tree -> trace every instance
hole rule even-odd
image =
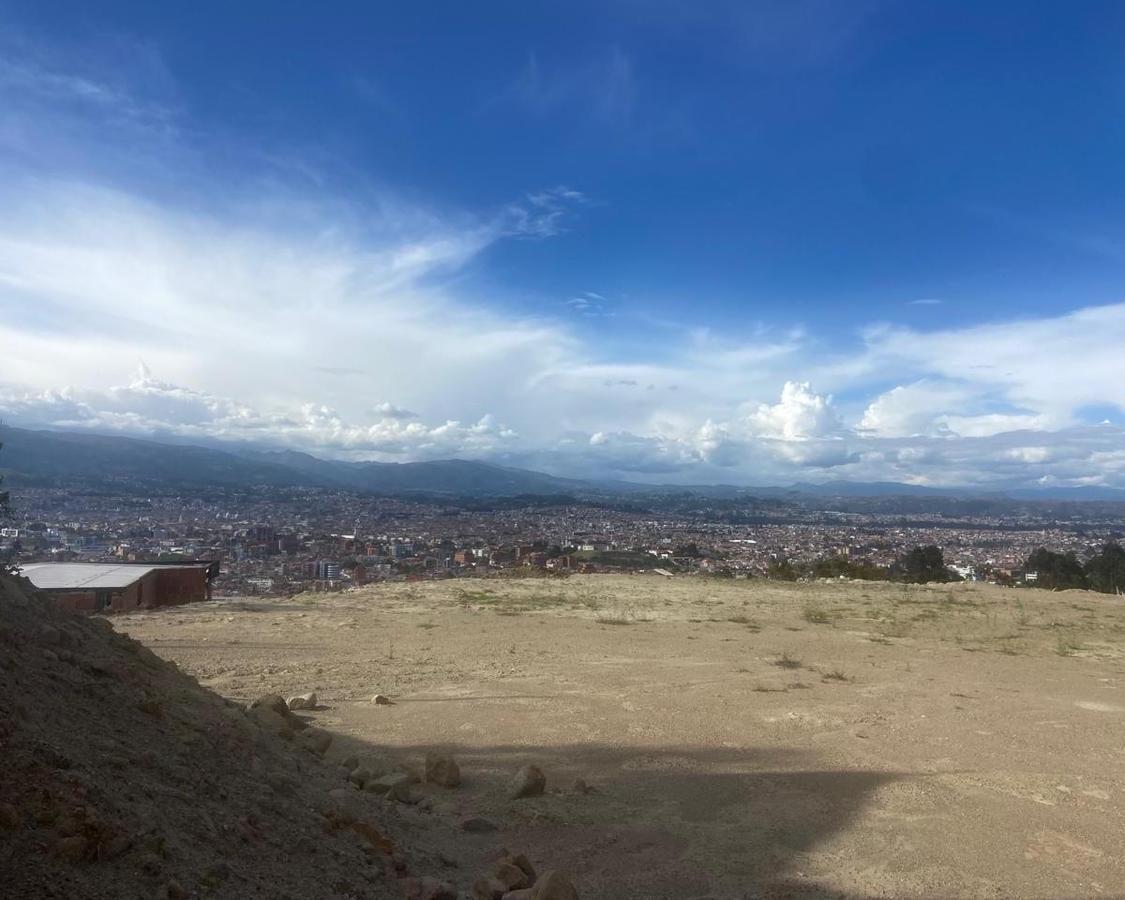
[[[1091,558],[1086,564],[1085,573],[1090,588],[1097,591],[1114,594],[1125,592],[1125,549],[1113,541],[1105,545],[1100,553]]]
[[[1086,572],[1074,552],[1062,554],[1040,547],[1030,555],[1024,565],[1025,573],[1037,573],[1036,585],[1044,588],[1051,589],[1087,588]]]
[[[799,573],[788,559],[784,558],[770,563],[767,571],[767,575],[770,579],[789,581],[796,581]]]
[[[890,566],[890,576],[896,580],[913,583],[946,582],[955,579],[945,565],[942,550],[935,545],[917,546]]]

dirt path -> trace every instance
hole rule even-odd
[[[489,850],[503,844],[574,873],[583,898],[797,896],[918,897],[1125,897],[1125,603],[1107,596],[966,586],[923,588],[868,584],[804,585],[649,577],[584,576],[560,581],[464,581],[388,586],[289,601],[228,601],[114,618],[114,624],[230,698],[316,690],[324,705],[316,721],[340,735],[331,754],[392,755],[415,760],[428,748],[452,749],[462,765],[464,787],[435,794],[433,813],[409,821],[450,863],[444,876],[467,888]],[[504,790],[511,773],[526,761],[542,765],[550,782],[546,796],[511,802]],[[486,816],[501,827],[497,834],[461,835],[456,823],[468,815]],[[394,697],[394,707],[369,703],[376,691]],[[590,783],[597,792],[572,791],[575,777]]]

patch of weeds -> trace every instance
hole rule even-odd
[[[762,693],[783,693],[786,689],[783,687],[774,687],[766,685],[758,684],[751,689],[755,692]]]
[[[1073,638],[1060,636],[1057,641],[1056,652],[1058,655],[1066,657],[1071,656],[1084,649],[1083,645],[1078,640]]]
[[[807,604],[804,608],[802,614],[802,618],[806,621],[812,624],[830,624],[832,620],[827,610],[814,604]]]
[[[633,619],[615,616],[599,616],[594,619],[596,623],[604,625],[618,625],[622,626],[636,624]]]
[[[1022,601],[1017,599],[1016,604],[1015,622],[1021,627],[1027,627],[1030,622],[1030,617],[1027,612]]]
[[[429,630],[439,627],[436,623],[428,622],[421,623],[417,623],[417,627],[422,629]]]
[[[893,642],[888,638],[882,635],[874,635],[869,637],[866,639],[870,642],[886,645],[893,645]]]
[[[481,590],[476,590],[460,589],[456,593],[460,605],[467,607],[477,605],[488,605],[496,602],[500,599],[493,592],[485,589]]]
[[[799,669],[802,667],[801,661],[793,657],[787,652],[783,652],[778,659],[775,660],[773,664],[780,668],[792,670]]]
[[[821,680],[825,682],[835,682],[846,683],[851,681],[850,677],[840,669],[835,669],[823,674]]]
[[[811,689],[812,685],[798,681],[790,683],[786,686],[786,690],[804,690]]]

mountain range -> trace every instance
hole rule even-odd
[[[481,496],[514,496],[524,494],[589,494],[692,493],[711,496],[914,497],[983,497],[1031,500],[1125,501],[1125,490],[1104,487],[1012,488],[1001,490],[938,488],[892,482],[856,482],[800,483],[790,486],[654,485],[617,481],[597,481],[563,478],[535,471],[470,460],[452,459],[402,463],[356,462],[324,459],[292,450],[268,450],[239,446],[220,448],[88,433],[32,430],[0,425],[0,472],[11,486],[127,481],[171,487],[242,487],[251,485],[331,488],[391,494],[416,493]]]

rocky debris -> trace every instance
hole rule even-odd
[[[310,692],[303,694],[294,696],[289,698],[287,702],[287,706],[289,710],[315,710],[318,704],[318,698],[316,692]]]
[[[590,785],[583,778],[576,778],[573,783],[571,789],[573,793],[584,794],[596,793],[598,792],[596,788]]]
[[[318,727],[310,727],[296,735],[296,742],[302,747],[322,757],[332,743],[332,734]]]
[[[368,781],[373,780],[373,773],[367,768],[357,764],[347,775],[349,781],[355,784],[358,788],[362,789]]]
[[[534,765],[526,765],[515,774],[510,787],[510,796],[514,799],[527,798],[542,795],[546,787],[546,778],[542,770]]]
[[[372,697],[371,702],[377,705],[397,705],[389,697],[377,693]]]
[[[453,757],[447,753],[429,752],[425,758],[425,782],[451,788],[459,786],[461,782],[459,766]]]
[[[490,820],[483,817],[475,816],[464,819],[461,823],[461,829],[468,833],[478,834],[494,832],[498,830],[498,826]]]

